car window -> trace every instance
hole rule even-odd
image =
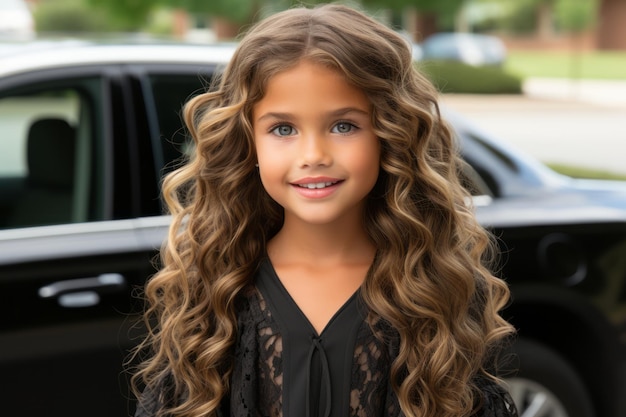
[[[463,132],[463,157],[468,164],[471,165],[476,177],[475,184],[480,180],[484,185],[486,189],[490,190],[490,195],[500,198],[503,194],[502,186],[508,179],[517,177],[519,174],[519,168],[517,163],[505,152],[500,149],[481,137],[471,133]]]
[[[462,165],[460,171],[460,181],[463,186],[473,197],[484,196],[494,197],[494,195],[491,189],[482,177],[468,161],[465,161]]]
[[[83,86],[33,85],[0,93],[0,182],[0,229],[81,222],[89,220],[95,214],[90,211],[93,196],[92,189],[95,173],[92,155],[95,137],[93,98],[86,88],[95,81],[86,80]]]
[[[186,132],[182,118],[182,110],[185,103],[194,96],[207,91],[210,82],[209,77],[196,74],[185,75],[159,74],[150,75],[150,81],[159,123],[160,135],[160,145],[163,153],[164,165],[163,174],[172,170],[182,162],[181,157],[188,156],[189,152],[190,139]]]

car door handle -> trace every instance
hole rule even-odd
[[[95,277],[74,279],[55,282],[40,288],[38,293],[41,298],[46,299],[57,298],[59,304],[63,307],[75,308],[78,307],[87,307],[96,305],[100,302],[100,297],[99,293],[120,290],[126,287],[126,280],[120,273],[106,273]]]

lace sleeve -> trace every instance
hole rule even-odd
[[[482,407],[471,417],[518,417],[517,409],[508,391],[502,386],[495,382],[484,378],[482,378],[477,381],[477,388],[482,392]]]
[[[169,397],[171,397],[170,383],[170,379],[166,378],[165,380],[158,383],[156,387],[146,388],[142,393],[137,402],[137,406],[134,417],[167,417],[170,415],[163,413],[163,408],[173,406],[172,401]],[[225,408],[225,404],[222,404],[222,407],[216,411],[216,417],[223,417],[228,414]]]
[[[138,399],[136,411],[133,417],[156,417],[163,406],[163,396],[160,392],[163,386],[158,387],[146,388]]]

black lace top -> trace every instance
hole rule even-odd
[[[264,261],[253,285],[246,290],[238,320],[239,336],[236,345],[230,397],[225,399],[220,413],[222,417],[403,417],[399,404],[389,382],[389,369],[399,346],[397,333],[381,321],[372,325],[366,323],[366,309],[356,293],[342,306],[319,336],[281,284],[269,261]],[[517,411],[508,393],[500,386],[484,377],[475,380],[482,393],[480,410],[471,417],[517,417]],[[139,403],[136,417],[154,416],[162,404],[163,392],[145,392]]]

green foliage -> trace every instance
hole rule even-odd
[[[509,4],[510,10],[507,16],[503,19],[502,24],[503,28],[515,33],[532,33],[536,28],[536,20],[537,16],[536,7],[537,0],[518,0],[513,4]]]
[[[507,0],[472,0],[472,2],[499,5],[503,11],[503,17],[495,21],[486,22],[487,29],[503,30],[514,33],[531,33],[537,29],[538,12],[541,5],[548,6],[552,10],[555,26],[558,30],[577,32],[590,28],[597,20],[598,0],[517,0],[513,1]]]
[[[382,7],[401,11],[408,7],[412,7],[419,11],[424,11],[433,12],[450,15],[455,15],[466,0],[363,0],[363,4],[367,6]]]
[[[259,7],[262,0],[257,1],[253,0],[182,0],[178,1],[174,0],[165,0],[170,6],[182,8],[192,13],[218,16],[229,20],[236,23],[245,23],[250,21],[258,6]]]
[[[575,178],[591,179],[614,180],[626,181],[626,174],[623,174],[600,170],[592,169],[576,166],[552,163],[548,163],[547,165],[556,172]]]
[[[104,15],[108,15],[115,25],[122,29],[129,30],[134,30],[139,29],[147,23],[148,16],[154,9],[158,2],[154,0],[84,0],[90,5]]]
[[[34,16],[36,28],[38,32],[59,32],[72,33],[99,32],[107,30],[111,30],[111,26],[106,23],[108,22],[91,9],[82,0],[56,0],[54,1],[44,1],[39,4],[35,11]]]
[[[440,92],[445,93],[480,94],[520,94],[522,91],[522,79],[506,72],[501,67],[483,66],[471,66],[456,61],[434,60],[428,60],[417,63],[417,67],[426,77],[430,79]]]
[[[597,16],[597,0],[557,0],[555,7],[556,22],[559,28],[567,31],[576,32],[581,32],[591,27],[596,22]]]
[[[153,35],[168,37],[170,37],[174,30],[174,25],[170,10],[166,10],[162,9],[158,10],[151,14],[150,18],[147,23],[143,28],[144,31]]]
[[[292,0],[159,0],[164,4],[172,8],[179,8],[184,9],[194,14],[219,17],[230,21],[237,24],[244,24],[251,23],[277,11],[284,10],[296,4],[302,4],[309,5],[329,2],[324,0],[310,0],[306,1]]]
[[[518,50],[509,50],[504,68],[510,72],[525,77],[567,78],[571,76],[574,59],[580,61],[579,78],[626,80],[626,51],[586,51],[575,54],[571,51],[540,51]]]
[[[419,14],[428,15],[432,15],[438,31],[450,31],[454,30],[455,20],[461,8],[468,0],[362,0],[362,4],[369,10],[375,11],[380,10],[391,10],[397,22],[401,23],[408,8],[412,8]]]

